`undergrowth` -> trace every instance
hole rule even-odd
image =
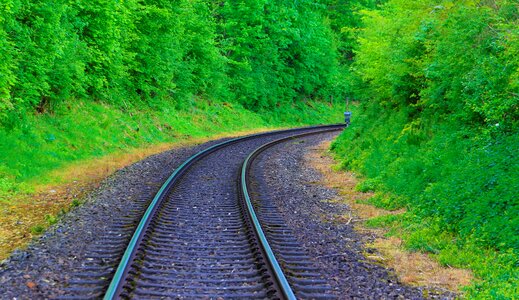
[[[317,102],[300,103],[278,107],[268,111],[254,112],[244,109],[240,104],[215,102],[199,99],[191,105],[183,108],[171,108],[167,107],[129,110],[125,111],[106,104],[88,102],[88,105],[80,102],[61,107],[54,114],[28,115],[14,128],[0,128],[0,154],[0,202],[9,203],[12,195],[21,192],[31,192],[35,184],[47,183],[56,179],[49,176],[50,171],[55,170],[81,160],[86,160],[150,145],[180,141],[189,137],[208,137],[219,133],[250,129],[282,127],[322,123],[339,122],[341,118],[339,107]]]
[[[368,225],[390,228],[389,235],[401,236],[409,250],[429,253],[444,265],[472,269],[478,280],[465,289],[467,297],[482,299],[511,299],[519,297],[519,207],[517,203],[517,191],[519,187],[519,159],[517,155],[518,135],[500,131],[494,127],[481,128],[456,123],[447,119],[425,122],[419,127],[411,128],[406,110],[383,113],[375,104],[371,103],[356,108],[352,125],[339,138],[332,146],[341,161],[342,168],[353,170],[367,178],[356,188],[361,191],[371,191],[376,193],[367,203],[390,210],[405,208],[407,212],[403,214],[385,216],[369,220]]]

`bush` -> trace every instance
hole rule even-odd
[[[201,96],[218,101],[239,101],[250,109],[259,110],[310,98],[326,97],[341,93],[333,81],[339,77],[336,45],[332,31],[325,18],[325,6],[309,1],[300,1],[295,5],[289,1],[262,2],[248,1],[237,3],[230,1],[219,2],[199,0],[191,1],[138,0],[120,1],[95,0],[83,3],[45,0],[6,0],[2,5],[0,21],[0,123],[6,127],[17,126],[25,115],[35,110],[39,113],[54,112],[58,106],[87,99],[113,104],[127,110],[133,107],[150,106],[155,108],[170,105],[179,108],[192,106],[196,98]]]
[[[471,253],[470,258],[480,257],[479,252],[500,261],[505,256],[514,258],[498,272],[488,272],[493,268],[481,258],[464,265],[475,270],[487,282],[470,290],[473,296],[485,298],[492,294],[494,298],[518,295],[511,288],[517,281],[498,279],[516,274],[519,254],[519,200],[516,195],[519,188],[519,157],[516,152],[519,141],[519,55],[519,11],[516,2],[504,0],[488,2],[460,1],[418,1],[390,0],[379,9],[362,12],[365,27],[359,35],[356,59],[351,68],[354,77],[362,83],[356,90],[356,97],[362,101],[354,115],[352,126],[342,134],[332,147],[341,157],[343,167],[352,169],[366,176],[367,180],[363,188],[377,191],[372,204],[387,208],[408,207],[411,218],[399,221],[407,228],[406,245],[412,249],[435,253],[444,258],[455,252],[447,244],[455,239],[457,251]]]

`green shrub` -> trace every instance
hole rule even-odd
[[[310,98],[337,96],[342,93],[334,81],[340,77],[334,33],[326,19],[326,7],[311,1],[300,1],[295,5],[289,1],[248,1],[237,3],[230,1],[219,2],[199,0],[191,1],[138,0],[120,1],[95,0],[83,3],[45,0],[8,0],[1,4],[0,34],[0,122],[5,127],[16,127],[29,112],[53,112],[61,105],[67,105],[71,102],[87,99],[113,104],[125,109],[144,106],[163,107],[166,103],[177,108],[191,107],[196,99],[202,96],[218,101],[238,101],[250,109],[259,110]]]
[[[466,259],[459,259],[486,281],[471,288],[474,297],[517,297],[519,291],[509,287],[518,282],[506,278],[517,274],[519,251],[519,157],[517,153],[519,142],[519,86],[517,82],[519,71],[519,11],[516,3],[504,0],[492,3],[468,1],[418,1],[390,0],[379,9],[363,12],[364,29],[360,33],[351,72],[361,83],[356,90],[356,97],[362,101],[354,115],[353,123],[336,141],[332,148],[339,154],[342,166],[360,173],[368,179],[358,189],[373,190],[377,193],[370,203],[387,208],[407,207],[412,217],[400,220],[406,230],[406,245],[411,249],[437,254],[445,263],[455,261],[444,254],[454,252],[448,243],[455,243],[455,250],[475,260],[469,264]],[[493,273],[488,271],[492,268],[478,256],[478,251],[494,257],[503,268]]]
[[[41,225],[36,225],[32,227],[31,228],[31,233],[35,235],[39,235],[43,233],[45,229],[45,227]]]

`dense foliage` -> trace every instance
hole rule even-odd
[[[432,112],[446,114],[454,113],[464,123],[474,122],[478,125],[493,125],[497,123],[509,130],[516,128],[519,117],[519,109],[517,103],[519,85],[518,74],[519,61],[517,55],[519,50],[518,5],[515,1],[498,1],[491,5],[479,4],[479,1],[431,1],[410,2],[406,1],[390,1],[380,11],[366,12],[365,18],[366,28],[359,40],[360,44],[356,65],[356,69],[364,82],[369,82],[369,86],[360,95],[366,98],[376,97],[385,107],[391,108],[397,106],[413,106],[415,111],[425,110],[426,115]]]
[[[456,245],[475,244],[483,249],[490,248],[502,253],[514,253],[509,265],[517,265],[519,254],[519,151],[519,4],[515,1],[501,0],[491,1],[391,0],[375,9],[362,11],[362,29],[354,46],[355,60],[352,64],[350,76],[358,83],[350,90],[361,103],[352,127],[335,143],[334,148],[342,156],[344,166],[359,171],[368,177],[364,187],[381,192],[372,202],[388,208],[407,207],[417,220],[429,226],[427,233],[432,234],[431,228],[454,235]],[[504,286],[501,291],[494,285],[491,292],[480,297],[493,297],[516,295],[517,279],[508,273],[495,280]],[[447,245],[435,245],[431,238],[422,236],[421,242],[415,243],[412,248],[438,253]],[[394,196],[382,195],[388,192]]]
[[[337,54],[333,34],[325,17],[325,6],[309,1],[217,1],[189,0],[165,1],[161,0],[93,1],[41,0],[3,0],[1,5],[0,28],[0,119],[6,127],[16,125],[24,114],[36,110],[40,112],[53,111],[58,105],[79,99],[92,99],[126,108],[143,104],[161,107],[164,101],[171,105],[191,104],[197,94],[218,101],[238,101],[255,110],[312,97],[325,97],[334,92],[332,84],[337,77]]]
[[[224,2],[218,12],[218,20],[220,37],[219,42],[229,63],[228,76],[232,79],[230,87],[236,97],[250,108],[272,107],[286,99],[314,98],[327,96],[337,70],[337,59],[331,30],[323,17],[325,7],[310,0],[295,1],[277,0],[257,0],[239,1],[233,0]]]
[[[166,0],[0,0],[0,210],[5,214],[0,223],[15,216],[10,212],[26,210],[25,199],[33,199],[34,188],[39,189],[42,182],[61,183],[59,179],[53,178],[53,171],[69,167],[77,162],[111,154],[118,155],[131,149],[185,140],[191,137],[208,137],[218,133],[340,121],[340,113],[330,102],[341,92],[335,84],[338,78],[338,54],[333,33],[326,18],[326,7],[312,1],[266,0],[262,1]],[[20,235],[30,238],[29,228],[43,218],[16,223],[16,231],[8,226],[1,234],[7,233],[17,240],[13,244],[2,235],[0,239],[14,247],[20,246]],[[7,255],[6,249],[1,249],[0,256]]]
[[[189,126],[189,116],[202,116],[200,123],[239,122],[229,116],[239,110],[238,120],[248,120],[244,107],[273,117],[299,114],[286,109],[307,111],[307,99],[342,99],[352,97],[360,102],[353,124],[334,145],[346,166],[367,176],[364,188],[379,191],[373,202],[391,209],[406,206],[412,215],[410,227],[425,223],[428,238],[415,238],[411,248],[440,253],[448,247],[444,244],[431,242],[431,237],[449,234],[457,246],[470,245],[495,251],[515,271],[503,271],[503,286],[480,297],[497,297],[511,292],[509,287],[517,287],[517,269],[519,253],[519,155],[519,5],[516,0],[352,0],[220,0],[115,0],[70,1],[66,0],[0,0],[0,134],[4,143],[0,145],[5,161],[0,161],[0,189],[10,193],[17,180],[30,178],[37,174],[26,174],[26,165],[36,160],[42,164],[39,172],[49,171],[61,161],[88,157],[119,146],[121,140],[131,136],[129,146],[162,140],[172,126]],[[97,120],[95,114],[109,112],[123,121],[112,130],[117,138],[98,147],[95,142],[79,155],[73,138],[84,139],[82,128],[72,128],[75,121],[66,117],[80,115],[81,108],[87,113],[83,123],[110,134],[108,120]],[[63,142],[55,143],[57,129],[70,134],[57,137]],[[40,127],[33,125],[48,119],[52,125]],[[52,150],[36,151],[45,144]],[[153,134],[138,133],[141,127]],[[150,114],[139,118],[138,112]],[[192,132],[183,127],[178,132]],[[273,116],[272,111],[284,112]]]

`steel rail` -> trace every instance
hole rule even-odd
[[[231,139],[212,146],[190,157],[171,174],[159,190],[146,210],[133,235],[126,249],[107,289],[103,298],[104,300],[119,299],[123,290],[131,265],[134,260],[140,243],[143,239],[148,228],[157,211],[172,188],[191,166],[204,157],[220,149],[239,142],[255,138],[277,134],[295,132],[315,129],[334,128],[344,127],[343,123],[330,125],[312,126],[293,129],[281,130],[259,133]]]
[[[343,126],[337,128],[333,128],[317,131],[309,132],[279,139],[265,144],[255,150],[247,157],[243,163],[240,175],[239,183],[241,196],[245,203],[247,214],[260,244],[263,253],[266,258],[272,274],[274,274],[277,285],[281,291],[285,299],[293,300],[297,299],[285,275],[276,258],[274,253],[269,244],[260,222],[255,212],[249,192],[248,177],[251,167],[252,161],[260,154],[273,146],[287,141],[292,139],[299,138],[310,135],[340,130]]]

